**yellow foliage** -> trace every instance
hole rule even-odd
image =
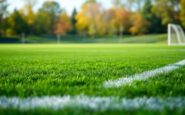
[[[26,15],[26,19],[28,24],[31,25],[34,23],[35,15],[33,11],[33,7],[36,3],[36,0],[29,0],[25,1],[26,6],[25,4],[25,9],[26,13],[25,11]]]
[[[102,14],[103,14],[101,10],[100,4],[96,3],[87,3],[83,5],[81,11],[79,12],[78,13],[76,17],[77,21],[76,28],[80,31],[78,32],[83,33],[84,31],[88,32],[89,35],[100,34],[98,35],[103,35],[105,33],[105,29],[104,29],[102,24],[105,24],[103,20]]]
[[[88,26],[89,22],[88,17],[86,17],[83,13],[83,11],[82,11],[78,13],[76,17],[77,21],[76,28],[78,28],[79,31],[83,31],[83,30],[88,28]]]
[[[15,35],[15,33],[12,29],[8,28],[5,33],[6,36],[10,36]]]

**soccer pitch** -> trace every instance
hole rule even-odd
[[[38,45],[31,44],[27,45],[6,45],[1,44],[0,49],[0,114],[18,114],[22,113],[27,114],[35,114],[39,113],[46,114],[95,114],[144,114],[185,114],[185,66],[181,66],[174,70],[169,72],[164,72],[156,75],[151,78],[141,81],[135,80],[129,84],[123,86],[107,88],[103,86],[106,81],[115,80],[152,70],[172,64],[176,63],[185,59],[185,47],[183,46],[170,47],[165,45],[155,44],[139,44],[141,45],[135,44],[130,45],[124,44],[82,44]],[[15,98],[18,100],[38,97],[39,99],[46,98],[47,95],[48,103],[55,104],[55,101],[63,99],[63,101],[65,96],[69,97],[67,102],[65,102],[66,106],[62,107],[60,103],[54,107],[50,104],[48,106],[29,107],[21,109],[20,104],[14,105],[14,101],[8,101],[8,99]],[[152,99],[151,104],[158,107],[149,107],[148,100]],[[55,95],[58,99],[48,100]],[[123,98],[126,105],[120,103]],[[81,107],[77,102],[81,103],[83,99],[84,101]],[[68,102],[74,104],[74,106],[69,105]],[[106,100],[111,101],[108,105]],[[164,106],[158,106],[164,103]],[[31,103],[29,100],[27,104]],[[3,104],[8,106],[2,106]],[[34,106],[34,101],[32,103]]]

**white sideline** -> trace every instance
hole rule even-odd
[[[153,77],[159,74],[168,73],[173,71],[183,66],[185,66],[185,60],[181,60],[183,61],[180,61],[176,63],[168,65],[163,67],[148,71],[146,71],[142,73],[133,75],[126,77],[124,77],[114,80],[105,81],[103,85],[105,88],[109,88],[118,87],[131,84],[133,81],[140,80],[145,80],[149,78]]]
[[[146,98],[148,97],[134,98],[133,99],[114,97],[91,97],[83,95],[78,95],[80,96],[75,96],[51,97],[48,96],[44,97],[31,97],[20,99],[22,98],[16,97],[10,98],[3,96],[5,97],[0,97],[0,108],[7,109],[14,108],[12,109],[25,110],[29,110],[42,108],[43,109],[49,109],[56,110],[68,108],[73,109],[81,108],[82,109],[95,110],[93,111],[104,110],[132,110],[138,109],[155,110],[163,110],[167,108],[170,109],[183,109],[184,106],[185,108],[185,97],[173,97],[164,98],[154,97]]]

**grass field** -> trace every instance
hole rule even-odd
[[[155,34],[153,35],[142,35],[138,36],[124,35],[121,37],[117,36],[113,37],[98,37],[96,38],[88,37],[89,38],[80,36],[79,37],[75,36],[62,36],[60,40],[61,43],[164,43],[168,42],[166,40],[167,37],[166,34]],[[57,38],[55,36],[49,37],[30,36],[29,36],[25,38],[25,39],[27,43],[55,43],[57,42]]]
[[[124,97],[132,99],[138,97],[157,97],[161,98],[170,97],[185,97],[185,66],[175,71],[158,75],[145,81],[136,81],[131,84],[117,88],[104,88],[103,83],[108,80],[113,80],[119,78],[154,69],[185,59],[185,47],[181,46],[177,47],[169,47],[165,45],[155,44],[151,45],[141,44],[139,45],[135,44],[131,45],[123,44],[70,44],[52,45],[54,44],[46,45],[12,45],[0,44],[0,96],[14,97],[13,96],[24,98],[38,96],[60,96],[69,95],[73,96],[77,95],[98,96],[102,97],[105,96],[113,96]],[[151,111],[143,109],[139,109],[130,111],[126,110],[118,110],[96,111],[77,109],[66,109],[54,111],[49,109],[41,109],[24,111],[20,111],[17,109],[10,109],[12,108],[5,109],[1,108],[0,113],[5,114],[35,114],[39,113],[46,114],[99,114],[169,114],[185,114],[185,107],[178,109],[167,109],[160,111]]]

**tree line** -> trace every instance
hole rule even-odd
[[[166,32],[166,28],[168,23],[174,23],[179,24],[185,27],[185,0],[126,0],[128,1],[120,0],[112,0],[112,7],[108,9],[104,9],[101,4],[94,0],[86,0],[79,11],[75,9],[70,17],[62,7],[55,1],[45,1],[41,7],[37,12],[34,12],[33,9],[37,2],[37,0],[26,0],[24,8],[15,10],[11,13],[7,12],[8,5],[6,0],[0,0],[0,35],[7,36],[11,36],[24,34],[29,35],[53,35],[62,36],[70,34],[71,35],[98,36],[103,36],[108,35],[112,36],[116,35],[131,34],[136,35],[154,33],[162,33]]]

